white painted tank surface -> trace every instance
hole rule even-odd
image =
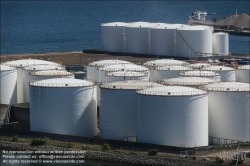
[[[250,83],[228,82],[219,83],[211,84],[204,86],[204,90],[209,91],[209,100],[208,104],[209,108],[209,136],[240,141],[249,141],[249,112],[250,104],[249,106],[250,100]]]
[[[162,87],[158,87],[137,91],[137,142],[173,146],[183,146],[187,147],[204,146],[208,146],[208,101],[207,92],[197,89],[189,87],[177,86],[166,86]]]
[[[149,75],[148,77],[149,73],[147,72],[142,72],[126,71],[119,71],[115,72],[112,72],[106,73],[106,82],[124,81],[127,80],[142,80],[149,81]]]
[[[56,65],[37,65],[33,66],[29,66],[24,68],[23,71],[23,101],[26,102],[30,102],[30,93],[29,90],[30,92],[29,82],[33,79],[29,78],[32,76],[30,76],[30,72],[38,71],[51,70],[65,70],[65,67],[64,66]]]
[[[5,104],[1,104],[0,102],[0,126],[8,124],[8,119],[10,114],[9,113],[9,105]]]
[[[89,137],[95,136],[97,133],[97,116],[96,93],[96,88],[94,83],[84,80],[75,79],[67,78],[58,78],[54,79],[49,79],[37,81],[31,81],[30,84],[30,130],[33,131],[49,133],[61,134],[78,136]]]
[[[178,75],[181,77],[195,77],[193,76],[198,77],[203,77],[210,78],[214,80],[219,81],[221,80],[220,75],[221,74],[211,71],[205,71],[199,70],[195,70],[193,71],[182,72]]]
[[[149,46],[150,38],[150,27],[155,25],[157,24],[145,22],[135,22],[128,24],[125,28],[125,43],[126,53],[130,53],[145,54],[149,54],[150,52],[150,44]]]
[[[220,73],[221,81],[224,82],[235,82],[236,80],[235,73],[235,69],[230,67],[224,66],[210,66],[206,67],[200,69],[202,70],[209,71],[212,71]]]
[[[224,55],[229,55],[229,37],[228,33],[218,32],[219,33],[214,33],[213,36],[213,46],[212,44],[213,48],[213,54],[215,55],[219,55],[219,56],[221,55],[226,56]]]
[[[211,56],[213,52],[212,47],[212,37],[213,29],[212,27],[204,26],[185,26],[177,29],[176,38],[176,56],[187,57],[202,57]]]
[[[74,73],[68,72],[64,70],[44,70],[46,71],[41,71],[31,72],[30,75],[30,80],[41,80],[45,79],[60,78],[74,78]]]
[[[249,83],[250,83],[250,65],[242,65],[244,66],[239,66],[237,70],[236,68],[236,81],[240,82]]]
[[[23,84],[24,80],[23,78],[24,72],[23,68],[30,66],[39,65],[60,65],[58,64],[57,63],[43,60],[33,59],[23,59],[21,60],[9,61],[2,64],[4,65],[17,68],[17,103],[22,103],[24,102],[23,93]]]
[[[150,69],[150,67],[161,66],[180,66],[189,64],[187,62],[171,59],[158,59],[156,60],[148,61],[143,64],[143,66],[149,67]]]
[[[3,65],[0,65],[0,75],[1,73],[0,82],[0,103],[3,104],[9,105],[16,104],[17,102],[17,70],[16,68]]]
[[[192,64],[188,64],[187,66],[194,69],[200,69],[205,67],[212,66],[210,64],[206,63],[194,63]]]
[[[185,26],[187,25],[177,24],[161,24],[154,26],[150,27],[150,54],[157,55],[161,55],[176,56],[176,34],[177,28],[182,27],[180,26]]]
[[[160,67],[156,67],[150,70],[150,81],[155,82],[156,82],[160,79],[167,78],[172,78],[179,77],[179,73],[184,71],[188,71],[192,70],[191,68],[184,66],[158,66]]]
[[[118,52],[125,52],[125,26],[129,24],[128,23],[120,22],[113,22],[109,23],[101,24],[101,48],[103,51]]]
[[[137,113],[136,111],[137,107],[136,90],[139,90],[159,86],[164,86],[159,84],[145,81],[137,80],[129,81],[121,81],[109,83],[101,86],[100,90],[101,92],[100,115],[100,137],[104,139],[131,141],[136,142],[137,131],[136,124],[137,118]]]
[[[219,82],[212,79],[203,77],[176,77],[178,78],[165,79],[161,79],[160,78],[159,83],[167,86],[184,86],[197,88],[201,86],[214,83]]]
[[[99,60],[101,61],[97,61],[90,63],[87,67],[87,80],[94,81],[100,82],[99,81],[99,74],[97,70],[97,68],[98,68],[110,65],[121,64],[130,64],[130,62],[121,60]]]
[[[99,82],[103,83],[107,82],[106,75],[107,72],[125,71],[129,71],[142,72],[149,72],[149,69],[143,66],[138,65],[134,64],[130,63],[132,64],[120,64],[105,66],[97,69],[99,72]]]

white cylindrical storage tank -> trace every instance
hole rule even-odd
[[[220,74],[215,72],[209,71],[194,70],[194,71],[181,72],[180,75],[180,77],[201,77],[210,78],[214,80],[219,81],[221,80],[220,75]]]
[[[87,80],[99,82],[99,74],[97,70],[97,68],[98,68],[110,65],[119,64],[130,64],[130,62],[121,60],[99,60],[101,61],[97,61],[90,63],[87,67]]]
[[[136,127],[137,115],[136,108],[137,110],[136,90],[139,90],[159,86],[164,86],[159,84],[145,81],[133,80],[135,81],[121,81],[109,83],[101,86],[100,90],[101,94],[100,111],[100,137],[103,139],[119,140],[128,141],[136,141],[137,131]]]
[[[213,45],[212,44],[213,48],[213,54],[215,55],[219,55],[219,56],[221,55],[226,56],[224,55],[229,55],[229,37],[228,33],[218,32],[219,33],[214,33],[213,36],[213,41],[212,39]]]
[[[250,65],[245,65],[243,66],[239,66],[237,70],[236,68],[236,81],[240,82],[249,83],[250,83]]]
[[[149,54],[150,52],[149,46],[150,38],[150,27],[156,25],[156,24],[145,22],[136,22],[128,24],[125,28],[125,43],[126,53],[130,53],[145,54]]]
[[[1,73],[0,82],[0,102],[1,104],[5,104],[9,105],[16,104],[17,102],[17,69],[15,68],[3,65],[0,65],[0,75]]]
[[[31,72],[30,75],[30,80],[41,80],[45,79],[60,78],[74,78],[74,73],[69,72],[62,70],[44,70],[46,71],[41,71]]]
[[[138,65],[134,64],[119,64],[115,65],[110,65],[102,67],[97,69],[99,73],[99,82],[103,83],[107,82],[106,73],[109,72],[123,71],[127,71],[128,73],[128,71],[143,72],[149,72],[149,69],[143,66]]]
[[[208,146],[208,100],[207,93],[204,91],[189,87],[175,86],[166,86],[162,87],[158,87],[142,90],[137,92],[137,142],[173,146],[183,146],[187,147],[204,146]]]
[[[59,78],[55,79],[49,79],[37,81],[31,81],[30,84],[30,130],[33,131],[49,133],[61,134],[78,136],[89,137],[95,136],[97,133],[97,116],[96,93],[96,88],[94,83],[84,80],[75,79],[67,78]]]
[[[212,79],[203,77],[176,77],[178,78],[164,79],[159,80],[159,83],[167,86],[184,86],[197,88],[201,86],[214,83],[219,82]]]
[[[148,61],[143,64],[143,66],[149,67],[150,69],[150,67],[167,66],[178,66],[187,65],[188,63],[183,61],[171,59],[158,59],[156,60]]]
[[[108,82],[123,81],[128,80],[140,80],[149,81],[149,72],[142,72],[126,71],[118,71],[116,72],[110,72],[106,73],[106,82]]]
[[[150,81],[155,82],[156,82],[160,79],[168,78],[172,78],[179,77],[179,73],[184,71],[188,71],[192,69],[191,68],[184,66],[160,66],[158,67],[153,68],[155,69],[151,69],[152,72],[150,74]]]
[[[236,81],[235,74],[235,69],[230,67],[224,66],[207,66],[209,67],[205,67],[201,69],[207,71],[212,71],[220,73],[221,81],[224,82],[234,82]]]
[[[178,27],[185,26],[186,25],[178,24],[161,24],[154,26],[150,27],[150,54],[157,55],[162,55],[175,56],[176,54],[176,33]]]
[[[41,60],[33,59],[22,59],[24,60],[19,60],[9,61],[2,64],[4,65],[17,68],[17,103],[22,103],[24,102],[23,89],[24,83],[23,74],[23,68],[30,66],[39,65],[60,65],[58,64],[53,62]]]
[[[176,38],[176,56],[187,57],[200,57],[211,56],[213,52],[212,47],[212,37],[213,29],[212,27],[204,26],[185,26],[177,29]]]
[[[26,102],[30,102],[30,96],[29,96],[30,94],[29,89],[30,91],[29,84],[30,80],[31,82],[30,73],[31,72],[37,71],[52,70],[65,70],[65,67],[64,66],[54,65],[37,65],[33,66],[25,67],[23,70],[23,101]]]
[[[209,108],[209,136],[218,138],[235,140],[240,141],[249,141],[249,112],[250,104],[249,106],[250,100],[250,83],[228,82],[224,83],[219,83],[211,84],[204,86],[204,90],[209,91],[209,103],[208,101]]]
[[[9,105],[5,104],[1,104],[0,102],[0,129],[2,125],[4,125],[8,124],[9,120],[8,122],[9,119],[9,114],[10,116],[9,112],[10,114],[9,109]]]
[[[103,51],[116,52],[125,52],[125,26],[129,24],[128,23],[120,22],[111,22],[113,23],[109,23],[101,24],[101,48]]]

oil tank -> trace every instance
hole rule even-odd
[[[64,66],[54,65],[36,65],[34,66],[29,66],[24,68],[23,71],[23,98],[24,102],[30,102],[30,96],[29,96],[30,94],[29,89],[30,91],[29,85],[29,81],[31,81],[30,74],[30,72],[38,71],[51,70],[65,70],[65,67]]]
[[[0,103],[3,104],[11,105],[17,103],[17,69],[15,68],[3,65],[0,65],[0,71],[1,75],[0,80]]]
[[[30,81],[30,123],[31,131],[60,134],[88,137],[96,136],[97,132],[97,116],[96,93],[96,88],[94,83],[85,80],[66,78],[55,78],[53,79],[49,79],[37,81]]]
[[[213,53],[214,55],[218,55],[221,56],[219,55],[225,56],[229,55],[229,37],[228,33],[218,32],[219,33],[214,33],[213,36],[212,44],[213,49]]]
[[[185,57],[202,57],[211,56],[213,52],[212,47],[212,37],[213,29],[212,27],[204,26],[184,26],[177,29],[176,38],[176,56]]]
[[[235,77],[235,69],[230,67],[224,66],[207,66],[209,67],[205,67],[201,69],[207,71],[212,71],[220,73],[221,81],[224,82],[235,82],[236,78]]]
[[[24,101],[23,94],[24,80],[23,78],[24,72],[23,68],[30,66],[39,65],[59,65],[56,63],[52,62],[43,60],[33,59],[23,59],[21,60],[9,61],[2,64],[4,65],[17,68],[17,103],[23,103]]]
[[[156,60],[148,61],[143,64],[143,66],[145,66],[149,68],[152,67],[167,66],[180,66],[189,64],[187,62],[171,59],[158,59]]]
[[[149,75],[148,77],[149,73],[147,72],[142,72],[126,71],[119,71],[115,72],[112,72],[106,73],[106,82],[124,81],[127,80],[140,80],[149,81]]]
[[[201,63],[200,62],[196,63],[188,64],[187,66],[194,69],[203,69],[201,68],[212,66],[210,64],[206,63]]]
[[[176,78],[164,79],[160,79],[158,82],[161,84],[168,86],[185,86],[190,87],[197,88],[201,86],[218,82],[218,81],[213,80],[213,79],[202,77],[178,77]]]
[[[15,104],[11,106],[11,115],[10,115],[13,122],[18,122],[18,124],[30,125],[30,103],[28,102],[24,103],[21,103]]]
[[[179,74],[181,78],[182,77],[203,77],[210,78],[214,80],[219,81],[221,80],[220,75],[221,74],[211,71],[204,71],[198,70],[194,70],[192,71],[182,72]]]
[[[30,75],[30,80],[41,80],[45,79],[60,78],[74,78],[74,74],[73,73],[62,70],[47,70],[43,71],[39,71],[31,72]]]
[[[228,82],[223,82],[221,83],[217,83],[211,84],[204,86],[204,90],[209,92],[208,98],[209,97],[208,107],[209,109],[209,136],[240,141],[249,141],[249,112],[250,104],[249,106],[250,100],[250,83]]]
[[[191,68],[184,66],[158,66],[160,67],[151,68],[150,73],[150,81],[155,82],[156,82],[160,79],[167,78],[172,78],[179,77],[179,74],[180,72],[192,70]]]
[[[98,68],[110,65],[119,64],[130,64],[130,62],[121,60],[116,60],[112,59],[114,60],[102,60],[93,62],[89,64],[88,63],[87,70],[87,80],[99,82],[99,74],[97,70],[97,68]]]
[[[178,24],[161,24],[154,26],[150,27],[150,54],[157,55],[161,55],[176,56],[176,34],[177,28],[184,26],[186,25]]]
[[[246,65],[242,66],[239,66],[237,70],[236,68],[236,81],[246,83],[250,83],[250,65]]]
[[[9,110],[9,106],[6,104],[0,104],[0,129],[1,127],[1,126],[7,124],[8,122]]]
[[[150,40],[150,27],[151,27],[157,24],[155,24],[146,22],[136,22],[128,24],[125,28],[125,43],[126,53],[146,54],[148,54],[150,53],[150,48],[149,50],[150,44],[149,46]]]
[[[120,140],[127,141],[131,141],[135,142],[137,134],[136,123],[137,120],[136,115],[137,104],[136,97],[136,91],[147,88],[159,86],[164,86],[159,84],[145,81],[136,80],[130,81],[121,81],[109,83],[101,86],[100,89],[101,94],[100,99],[101,100],[100,105],[100,137],[103,139]]]
[[[125,52],[125,26],[129,24],[128,23],[120,22],[113,22],[109,23],[101,24],[101,47],[102,51],[117,52]]]
[[[193,88],[189,87],[177,86],[165,86],[163,87],[156,87],[143,90],[137,91],[137,142],[155,144],[162,145],[187,147],[204,146],[208,146],[208,99],[207,92]]]

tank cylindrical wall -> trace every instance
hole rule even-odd
[[[249,92],[222,92],[210,91],[209,94],[209,103],[208,101],[209,107],[209,136],[227,139],[243,141],[249,141],[249,107],[250,107],[249,103],[250,103],[249,99],[250,97]]]
[[[23,84],[24,86],[23,81],[23,75],[24,71],[23,68],[18,68],[17,71],[17,103],[23,103],[24,99],[23,94]]]
[[[236,80],[237,82],[250,83],[250,70],[248,69],[249,70],[244,69],[246,70],[242,69],[236,69]]]
[[[149,54],[149,41],[150,31],[149,27],[126,27],[125,29],[126,43],[125,45],[126,49],[126,53],[130,53],[145,54]]]
[[[213,36],[213,54],[225,55],[229,55],[229,40],[228,33],[223,33],[219,32],[221,33],[214,33]]]
[[[101,29],[101,48],[103,51],[118,52],[125,52],[125,25],[121,26],[103,26],[102,24]]]
[[[0,125],[2,125],[6,124],[6,120],[8,112],[8,105],[4,104],[0,104]]]
[[[208,99],[207,95],[195,96],[165,96],[145,95],[137,94],[137,142],[149,143],[156,144],[174,146],[183,146],[187,147],[204,146],[208,146]]]
[[[136,134],[137,136],[136,127],[136,90],[118,90],[101,88],[100,109],[100,137],[104,139],[120,140],[129,141],[136,141]]]
[[[153,73],[152,77],[150,73],[150,80],[151,82],[155,82],[159,80],[159,79],[168,78],[172,78],[179,77],[179,72],[181,71],[173,70],[168,70],[170,71],[164,70],[154,70]]]
[[[176,35],[176,56],[186,57],[203,56],[211,56],[212,52],[212,31],[211,29],[195,30],[178,29]]]
[[[18,124],[24,124],[29,125],[30,123],[30,103],[17,103],[19,104],[15,104],[11,106],[12,120],[14,122],[18,122]]]
[[[30,86],[30,98],[31,96],[30,105],[30,117],[31,131],[45,132],[50,133],[62,134],[80,136],[91,137],[97,135],[97,116],[96,93],[96,86],[86,87],[48,87]]]
[[[5,70],[1,71],[0,70],[1,75],[0,80],[0,102],[1,104],[5,104],[9,105],[16,104],[17,102],[17,70],[9,70],[3,71]]]
[[[235,70],[231,70],[233,71],[220,71],[220,75],[222,83],[223,82],[232,82],[236,81],[235,74]]]

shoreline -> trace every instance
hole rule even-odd
[[[171,158],[161,157],[154,156],[154,157],[135,154],[127,154],[116,152],[109,152],[111,151],[104,152],[96,151],[84,150],[69,148],[58,147],[52,146],[40,145],[42,146],[32,146],[28,143],[14,142],[5,141],[1,141],[0,144],[0,149],[3,150],[24,151],[62,151],[67,153],[68,150],[68,152],[77,151],[85,151],[85,157],[81,159],[99,160],[102,161],[107,161],[120,163],[124,163],[144,165],[151,165],[168,166],[173,165],[184,166],[194,166],[192,165],[201,166],[208,166],[216,165],[218,166],[218,164],[210,162],[190,159],[175,159]]]

